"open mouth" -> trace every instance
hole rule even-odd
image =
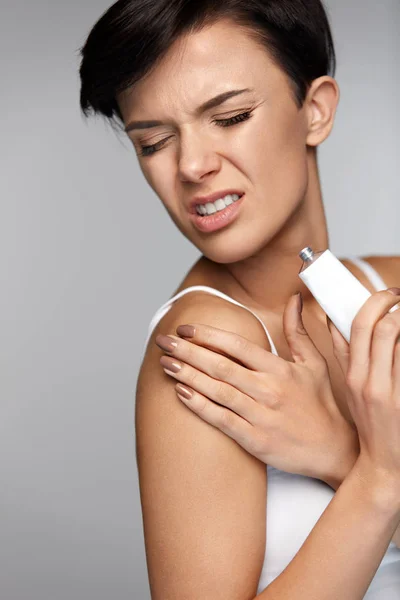
[[[210,202],[205,204],[199,205],[196,206],[196,214],[202,217],[207,217],[212,215],[223,211],[229,206],[240,200],[243,194],[228,194],[223,198],[219,199],[214,202]]]
[[[202,215],[197,213],[197,206],[196,208],[196,212],[190,215],[192,221],[194,225],[199,231],[207,233],[219,230],[227,226],[235,220],[239,213],[245,197],[245,194],[239,195],[236,194],[237,198],[228,203],[223,205],[223,209],[215,207],[214,213],[212,208],[209,209],[212,214],[204,214]],[[217,206],[222,206],[217,199]],[[207,210],[207,207],[208,202],[205,206]],[[224,202],[224,198],[220,200]],[[211,203],[212,207],[215,203]]]

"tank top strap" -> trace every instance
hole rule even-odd
[[[386,290],[388,286],[386,284],[382,278],[377,272],[370,264],[359,257],[355,256],[351,256],[346,259],[352,262],[361,269],[376,289],[378,291]]]
[[[156,311],[149,324],[147,336],[144,346],[146,348],[149,340],[154,329],[159,322],[168,311],[174,302],[186,294],[193,291],[203,291],[219,297],[245,309],[252,313],[258,320],[261,324],[266,334],[270,344],[272,353],[278,356],[278,353],[268,330],[258,315],[246,306],[240,303],[229,296],[212,287],[200,285],[191,286],[178,293],[166,302]]]

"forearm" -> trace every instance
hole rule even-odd
[[[376,477],[362,471],[356,465],[343,482],[298,552],[283,572],[260,594],[256,598],[262,600],[334,600],[341,597],[350,600],[362,600],[384,556],[393,535],[400,522],[400,503],[394,490],[380,484]]]
[[[358,457],[358,452],[352,452],[346,460],[337,465],[336,471],[328,476],[324,477],[323,481],[336,491],[340,486],[352,469]],[[400,523],[391,540],[391,541],[395,543],[398,548],[400,548]]]

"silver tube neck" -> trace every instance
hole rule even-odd
[[[304,261],[306,261],[310,259],[314,256],[314,251],[309,247],[305,247],[299,254],[300,258]]]

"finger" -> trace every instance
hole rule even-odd
[[[233,412],[212,402],[205,396],[191,389],[192,396],[189,400],[179,392],[178,384],[176,390],[178,398],[193,412],[203,420],[223,432],[234,440],[249,453],[253,454],[257,440],[257,436],[256,429],[245,420]]]
[[[260,386],[259,381],[254,376],[254,372],[224,356],[218,353],[176,336],[157,336],[156,342],[165,352],[167,349],[166,340],[173,342],[174,346],[170,346],[169,354],[186,364],[207,375],[211,378],[218,381],[227,383],[255,399],[260,391]],[[204,392],[208,396],[207,390]]]
[[[285,308],[283,316],[283,330],[294,360],[297,363],[306,363],[311,366],[313,365],[326,368],[326,361],[317,348],[305,329],[298,303],[298,295],[296,294],[290,298]]]
[[[194,328],[194,336],[189,338],[191,342],[200,346],[204,346],[212,350],[225,353],[228,356],[238,360],[246,367],[252,370],[266,372],[270,371],[277,373],[280,366],[283,370],[286,365],[286,361],[240,335],[204,324],[195,324],[188,326]],[[184,337],[183,331],[182,327],[189,327],[186,325],[177,327],[176,332]]]
[[[212,378],[198,370],[171,357],[164,356],[159,360],[167,375],[172,377],[184,385],[188,386],[202,395],[230,410],[249,422],[254,423],[257,416],[260,412],[260,406],[251,398],[230,385]]]
[[[399,297],[394,295],[385,289],[370,296],[358,312],[352,323],[350,339],[350,353],[348,371],[351,375],[351,379],[357,383],[361,387],[365,384],[368,374],[370,366],[370,356],[373,331],[376,324],[388,311],[392,307],[399,302]],[[391,316],[395,316],[399,312],[395,311]]]
[[[331,335],[333,347],[333,351],[336,358],[344,376],[345,378],[348,372],[349,358],[350,346],[346,340],[327,315],[327,325]]]
[[[400,334],[400,317],[388,313],[381,319],[377,323],[373,331],[370,361],[370,369],[368,379],[370,391],[378,398],[388,399],[391,397],[393,384],[392,377],[394,358],[394,350],[396,342]]]
[[[396,406],[400,407],[400,338],[398,338],[395,345],[394,352],[393,364],[392,377],[393,382],[392,395],[394,399]]]

